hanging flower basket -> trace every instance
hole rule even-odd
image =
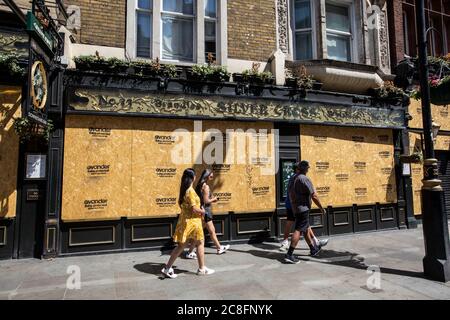
[[[437,86],[430,85],[430,99],[432,104],[437,105],[445,105],[450,104],[450,76],[446,76]]]
[[[20,143],[25,143],[29,141],[44,141],[48,142],[50,135],[54,128],[52,120],[48,120],[48,124],[45,126],[31,121],[27,118],[23,117],[18,118],[14,118],[14,129],[19,138]]]

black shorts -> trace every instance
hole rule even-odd
[[[286,208],[287,220],[288,221],[295,221],[295,217],[293,212],[291,208]]]
[[[210,208],[205,208],[205,212],[204,219],[205,223],[208,223],[209,221],[213,221],[213,216],[211,211]]]
[[[307,211],[295,214],[295,230],[305,233],[306,233],[309,227],[310,227],[309,220],[309,210]]]

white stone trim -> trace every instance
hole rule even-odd
[[[216,0],[217,15],[216,30],[217,38],[216,40],[217,62],[223,65],[227,65],[228,54],[227,19],[227,0]],[[205,0],[196,0],[196,15],[194,19],[194,57],[193,62],[171,61],[167,61],[181,65],[189,65],[205,62],[204,29],[205,20],[204,17],[204,10]],[[152,19],[152,28],[151,59],[158,57],[164,62],[161,58],[162,56],[162,21],[161,17],[162,7],[162,0],[153,0]],[[137,0],[127,0],[126,27],[126,49],[127,57],[131,59],[136,59],[136,18]]]

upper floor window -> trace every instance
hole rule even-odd
[[[205,19],[204,35],[205,39],[205,60],[208,61],[208,55],[211,55],[214,60],[216,60],[217,52],[217,4],[217,0],[205,0],[205,13],[204,11]]]
[[[162,32],[163,36],[162,43],[162,59],[181,61],[193,61],[194,55],[194,31],[195,5],[194,0],[163,0],[162,23]]]
[[[345,61],[352,61],[351,47],[352,35],[351,22],[350,7],[346,5],[338,5],[334,3],[330,3],[326,2],[326,34],[328,58],[331,59]]]
[[[227,56],[227,37],[226,33],[227,19],[227,0],[128,0],[127,5],[127,43],[126,48],[127,56],[131,58],[154,58],[158,57],[163,61],[186,63],[204,63],[209,55],[220,63],[225,63]]]
[[[151,55],[152,16],[152,0],[138,0],[136,12],[136,33],[137,31],[136,40],[136,55],[139,57],[149,58]]]
[[[313,58],[313,38],[312,19],[312,15],[311,0],[294,0],[294,14],[295,36],[295,56],[296,60],[307,60]]]
[[[353,61],[354,41],[354,30],[353,32],[354,19],[353,0],[328,0],[324,1],[302,0],[291,0],[292,12],[293,12],[291,24],[293,45],[292,47],[294,60],[307,60],[322,56],[329,59],[345,61]],[[320,13],[325,13],[325,19],[316,22],[316,16]],[[317,54],[319,49],[323,50],[323,54]],[[319,41],[315,40],[319,37]]]
[[[427,0],[425,3],[425,12],[426,28],[430,30],[428,33],[428,54],[434,56],[439,56],[444,55],[450,52],[450,0]],[[417,28],[415,20],[416,10],[414,0],[403,0],[402,4],[403,10],[403,20],[404,46],[405,54],[409,56],[415,56],[417,53]]]

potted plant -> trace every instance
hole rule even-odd
[[[130,65],[133,68],[136,75],[148,75],[152,73],[152,67],[150,62],[145,60],[142,60],[138,59],[131,62]]]
[[[429,75],[430,97],[431,103],[435,105],[445,105],[450,104],[450,54],[445,55],[447,56],[441,57],[428,57],[429,71]],[[420,88],[412,91],[411,97],[418,100],[421,96]]]
[[[95,55],[86,55],[75,57],[74,60],[77,69],[85,71],[103,71],[108,70],[109,66],[109,64],[107,60],[103,57],[99,55],[98,51],[96,51]]]
[[[293,88],[299,88],[305,90],[321,90],[322,86],[321,82],[315,80],[312,75],[308,75],[306,68],[303,64],[298,72],[299,76],[295,77],[290,69],[286,69],[285,73],[286,75],[286,79],[285,86]]]
[[[129,63],[127,61],[123,60],[114,57],[112,58],[107,59],[107,62],[109,71],[113,72],[114,73],[126,73],[129,67]]]
[[[432,104],[437,105],[445,105],[450,104],[450,75],[448,75],[438,80],[437,79],[433,80],[430,81],[430,99]]]
[[[26,69],[20,66],[17,57],[13,55],[0,53],[0,75],[5,77],[5,80],[10,80],[12,79],[18,81],[22,80],[25,77],[26,73]]]
[[[51,120],[47,120],[47,125],[45,126],[31,121],[25,117],[13,118],[14,123],[13,126],[15,131],[18,136],[21,143],[24,143],[28,141],[37,141],[42,140],[49,141],[50,135],[54,128],[53,124]]]
[[[225,66],[210,66],[211,70],[208,74],[207,77],[209,81],[220,83],[227,82],[230,80],[230,74]]]
[[[381,101],[394,105],[402,104],[403,105],[409,103],[409,98],[401,88],[395,86],[392,81],[385,81],[379,88],[375,88],[371,92],[375,99]]]
[[[207,81],[208,76],[212,73],[210,66],[197,64],[198,65],[193,65],[191,69],[187,70],[186,74],[187,80],[197,82],[202,82]]]
[[[236,73],[233,74],[233,81],[238,82],[249,83],[253,85],[257,85],[261,86],[266,84],[270,85],[274,84],[274,78],[271,72],[268,71],[264,72],[258,72],[261,64],[253,62],[251,69],[243,70],[242,74]]]

